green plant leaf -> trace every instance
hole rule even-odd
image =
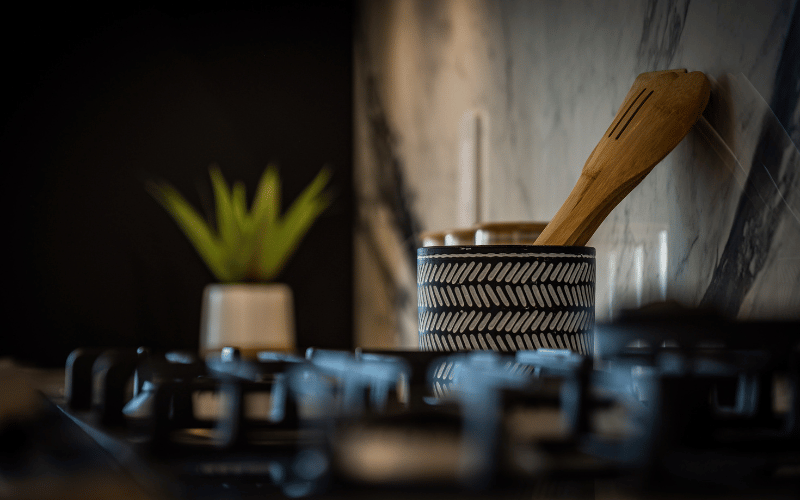
[[[281,184],[277,168],[273,165],[268,165],[261,177],[254,200],[252,213],[254,222],[257,226],[271,225],[275,223],[279,216],[281,200]]]
[[[145,187],[151,194],[166,210],[189,240],[214,276],[221,281],[230,281],[230,276],[225,265],[225,252],[224,245],[215,236],[208,224],[186,200],[182,195],[169,184],[150,182]]]
[[[321,194],[330,178],[330,171],[324,167],[292,204],[286,214],[269,237],[269,244],[262,246],[259,262],[259,274],[266,279],[272,279],[283,267],[290,256],[295,250],[316,219],[329,204],[329,199]]]
[[[230,256],[233,252],[234,248],[238,246],[240,238],[239,231],[234,219],[231,197],[227,184],[218,166],[212,165],[209,169],[216,204],[217,226],[217,230],[220,238],[226,247]]]
[[[280,216],[281,186],[277,168],[270,164],[260,178],[251,212],[247,210],[245,185],[237,181],[230,190],[220,170],[215,164],[209,168],[215,199],[217,229],[216,233],[179,193],[166,183],[149,183],[146,188],[165,208],[189,239],[217,279],[224,282],[243,281],[269,281],[275,279],[314,222],[330,203],[329,197],[323,191],[332,175],[327,168],[323,168],[291,205],[284,216]]]
[[[238,242],[232,242],[231,255],[232,264],[234,273],[243,279],[246,275],[254,242],[254,227],[252,218],[247,209],[245,187],[243,183],[237,181],[233,186],[231,202],[234,224],[239,237]]]
[[[251,229],[250,215],[247,211],[245,185],[241,182],[237,181],[233,186],[231,202],[235,223],[240,230],[241,233],[244,233]]]

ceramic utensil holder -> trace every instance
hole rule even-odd
[[[514,245],[470,245],[449,247],[423,247],[417,251],[419,333],[420,350],[435,351],[492,350],[506,352],[544,348],[551,349],[568,349],[583,354],[592,354],[593,348],[595,277],[595,249],[589,247]]]

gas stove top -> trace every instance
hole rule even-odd
[[[631,314],[614,324],[597,326],[597,352],[594,358],[563,350],[500,352],[340,351],[309,349],[303,357],[265,351],[248,360],[232,347],[204,360],[182,352],[154,353],[144,349],[78,349],[68,358],[64,399],[52,401],[50,428],[74,436],[83,436],[84,462],[98,471],[97,455],[106,457],[106,469],[121,472],[131,489],[153,498],[375,497],[600,498],[796,498],[800,487],[800,341],[797,322],[728,322],[709,314],[684,310],[677,312]]]

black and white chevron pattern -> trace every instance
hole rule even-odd
[[[431,388],[435,397],[441,398],[445,398],[451,393],[453,381],[459,362],[445,357],[443,360],[438,361],[438,364],[434,366],[431,372]],[[534,372],[535,367],[531,365],[518,363],[509,361],[500,367],[500,369],[510,374],[518,373],[516,374],[530,375]]]
[[[591,352],[594,321],[595,261],[593,247],[520,247],[501,247],[507,251],[498,251],[496,247],[429,247],[418,250],[418,298],[420,349],[438,351],[489,349],[500,351],[546,348],[570,349],[583,355]]]

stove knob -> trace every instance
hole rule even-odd
[[[241,360],[241,353],[239,349],[234,347],[225,347],[221,349],[220,358],[221,362],[236,362]]]

